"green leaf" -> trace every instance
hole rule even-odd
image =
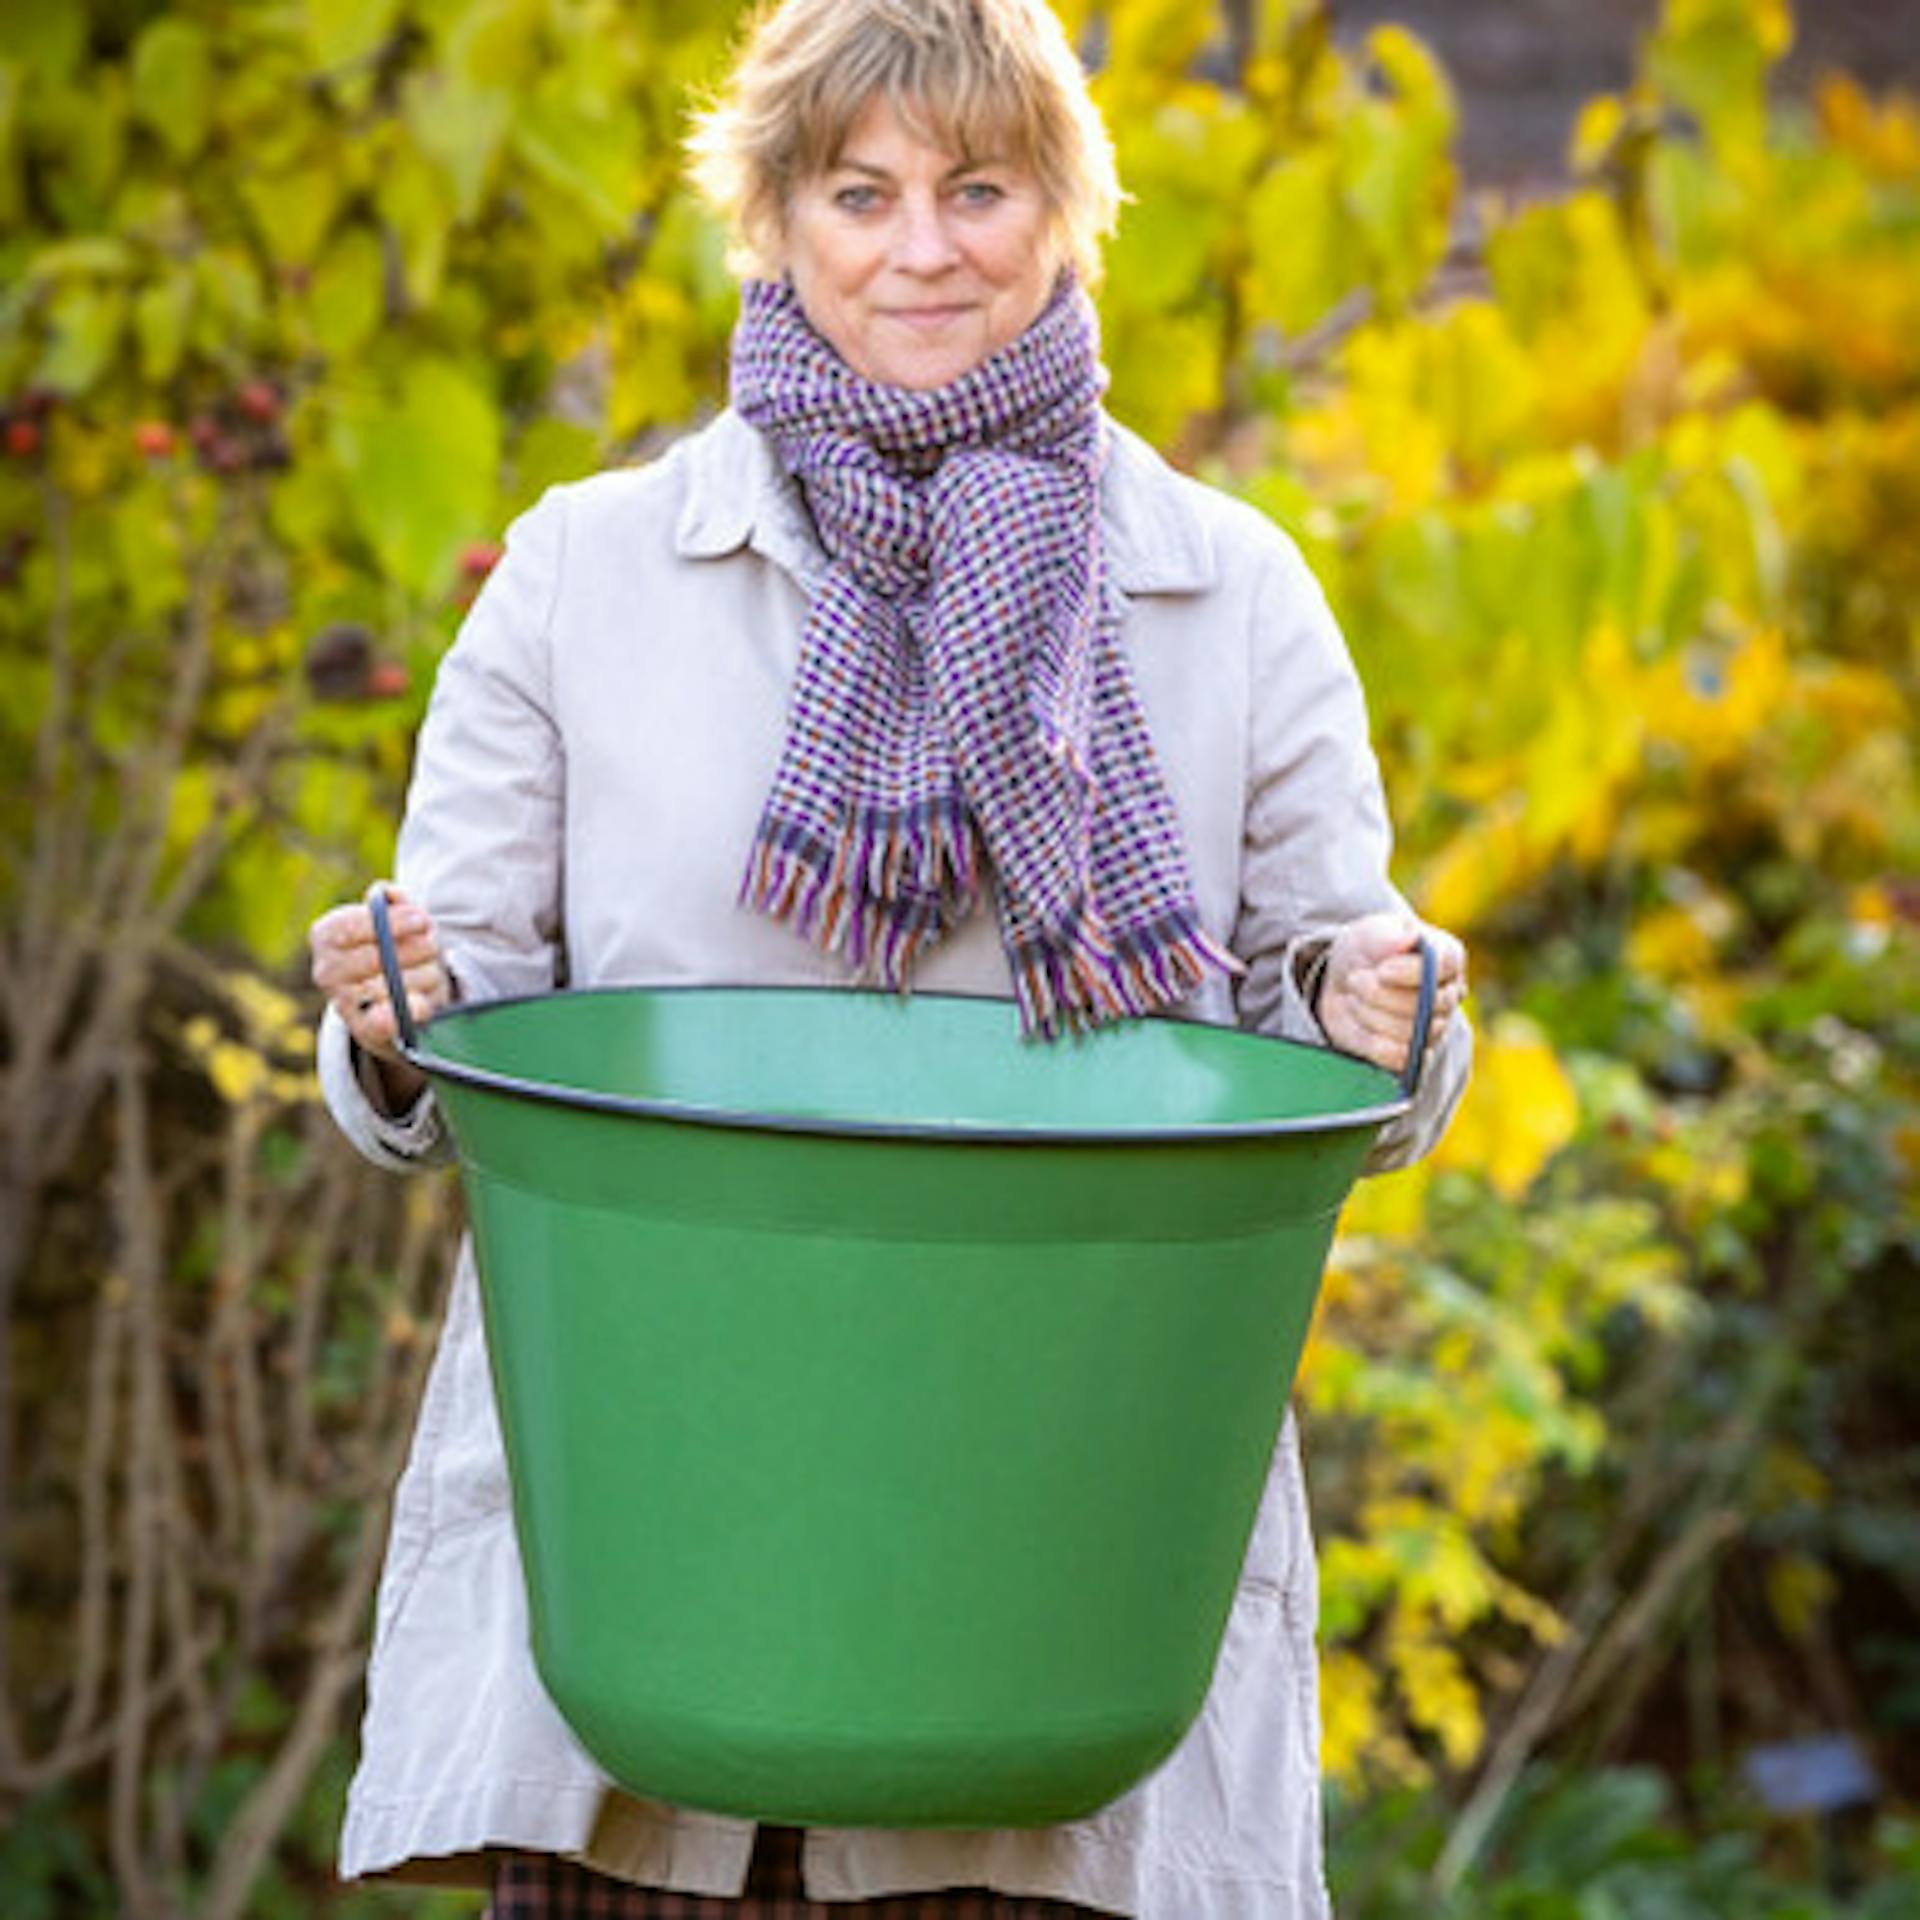
[[[274,480],[269,497],[269,515],[275,535],[292,551],[311,556],[330,556],[343,549],[353,519],[338,469],[325,455],[325,449],[315,449],[312,457],[298,458]],[[303,573],[297,588],[303,599],[317,590],[325,596],[327,569],[317,562]]]
[[[500,463],[500,422],[493,400],[466,371],[442,361],[421,359],[404,368],[397,400],[369,398],[344,405],[334,424],[332,447],[346,475],[353,511],[383,570],[419,599],[431,599],[448,591],[459,546],[485,532]]]
[[[48,4],[48,0],[0,0],[0,46],[7,50],[9,65],[16,63],[36,82],[61,82],[71,78],[85,45],[88,27],[88,8],[74,4]]]
[[[125,273],[132,264],[134,256],[125,242],[109,236],[91,236],[53,242],[34,253],[29,271],[30,279],[42,283],[72,276],[116,277]]]
[[[310,264],[333,222],[340,202],[340,174],[336,166],[322,162],[279,174],[250,168],[243,176],[240,190],[268,251],[278,263],[300,266]]]
[[[0,228],[10,227],[20,216],[22,201],[20,162],[21,107],[23,80],[20,68],[11,62],[0,62]]]
[[[438,72],[412,75],[405,90],[405,119],[423,151],[438,163],[453,188],[454,216],[463,223],[473,219],[484,199],[512,113],[512,96],[505,91],[459,85]]]
[[[439,170],[409,145],[394,150],[376,188],[376,203],[399,248],[402,277],[408,298],[417,305],[430,305],[439,292],[445,269],[452,209],[452,193]]]
[[[1245,280],[1250,317],[1273,321],[1288,332],[1304,332],[1325,315],[1350,288],[1356,275],[1341,233],[1334,156],[1324,149],[1308,152],[1271,170],[1247,201],[1245,220],[1251,258]]]
[[[30,86],[23,102],[34,148],[45,166],[40,185],[58,225],[67,232],[95,231],[108,223],[110,204],[126,160],[129,121],[128,82],[123,70],[109,69],[96,73],[85,88],[40,91]]]
[[[191,322],[195,293],[191,274],[172,268],[161,278],[142,288],[134,299],[133,318],[143,376],[159,385],[172,379],[183,359]]]
[[[386,313],[386,259],[380,239],[365,227],[356,225],[338,234],[315,268],[303,308],[316,345],[327,355],[337,358],[350,356],[372,336]]]
[[[473,89],[524,91],[540,63],[540,40],[547,12],[546,0],[470,0],[447,39],[448,71]]]
[[[595,111],[557,75],[517,114],[512,127],[513,146],[529,167],[549,184],[571,198],[612,237],[631,222],[639,207],[639,160],[635,127],[628,112],[610,103]]]
[[[38,368],[37,381],[56,392],[75,397],[92,388],[110,366],[116,351],[125,314],[124,296],[84,284],[69,284],[54,295],[49,308],[50,338]]]
[[[380,49],[393,30],[400,0],[305,0],[307,39],[316,63],[324,69],[346,68],[366,59]]]
[[[1170,194],[1150,195],[1127,208],[1109,252],[1108,266],[1117,292],[1128,304],[1146,310],[1175,309],[1203,294],[1223,222],[1220,203],[1190,202]]]
[[[1205,311],[1162,317],[1139,325],[1118,314],[1107,331],[1106,356],[1113,372],[1114,409],[1121,419],[1148,439],[1163,445],[1175,438],[1194,415],[1214,410],[1222,403],[1219,316]]]
[[[193,344],[212,358],[230,357],[236,348],[252,351],[264,314],[264,297],[258,275],[248,254],[235,247],[223,247],[203,255],[195,267],[197,290],[192,319]]]
[[[548,416],[532,422],[513,449],[513,484],[505,500],[500,518],[508,520],[537,501],[549,486],[579,479],[594,470],[600,459],[600,437],[592,429],[569,420]]]
[[[213,87],[213,61],[208,35],[199,25],[167,16],[148,27],[136,42],[132,56],[133,102],[136,116],[161,138],[177,161],[190,160],[204,144],[209,126]]]
[[[189,582],[178,527],[171,516],[163,488],[154,480],[141,478],[110,509],[110,527],[120,574],[134,619],[146,627],[187,600]]]

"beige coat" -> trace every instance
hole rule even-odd
[[[548,988],[561,950],[572,983],[834,982],[840,965],[735,902],[742,864],[779,753],[810,577],[822,562],[803,504],[753,429],[726,413],[654,464],[555,489],[525,516],[439,672],[396,858],[398,880],[432,912],[468,999]],[[1398,900],[1387,879],[1389,829],[1356,675],[1321,593],[1289,540],[1249,507],[1182,477],[1117,427],[1103,486],[1104,535],[1115,581],[1127,599],[1123,641],[1180,818],[1204,923],[1248,963],[1240,982],[1211,981],[1188,1007],[1196,1017],[1318,1040],[1292,977],[1296,942]],[[370,1667],[362,1760],[349,1797],[341,1869],[349,1876],[427,1865],[453,1879],[488,1845],[559,1851],[642,1883],[727,1895],[744,1885],[752,1824],[633,1800],[613,1792],[544,1696],[528,1653],[523,1592],[470,1253],[463,1252],[410,1460],[397,1492]],[[1148,1920],[1314,1920],[1328,1911],[1321,1871],[1314,1630],[1316,1579],[1292,1418],[1286,1421],[1205,1709],[1180,1748],[1150,1779],[1094,1818],[1023,1833],[815,1831],[803,1855],[809,1893],[828,1900],[967,1883],[1053,1896]],[[404,1124],[381,1119],[357,1081],[344,1029],[330,1014],[321,1035],[322,1084],[343,1128],[374,1161],[403,1168],[446,1157],[430,1095]],[[1375,1149],[1375,1165],[1404,1163],[1434,1140],[1465,1084],[1471,1036],[1456,1018],[1412,1112]],[[925,988],[1006,994],[1010,988],[992,913],[979,911],[918,973]]]

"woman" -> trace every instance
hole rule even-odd
[[[400,839],[398,927],[416,1019],[448,1001],[604,982],[883,983],[1011,996],[1035,1036],[1156,1009],[1339,1045],[1398,1070],[1410,1042],[1419,928],[1387,882],[1388,827],[1355,675],[1322,597],[1289,541],[1247,508],[1178,476],[1104,416],[1089,285],[1117,200],[1109,147],[1070,49],[1040,0],[788,0],[763,20],[693,146],[700,181],[733,228],[747,267],[729,410],[653,465],[553,490],[511,530],[507,553],[440,669]],[[397,1494],[342,1870],[450,1877],[493,1869],[496,1913],[659,1915],[834,1912],[1145,1915],[1154,1920],[1296,1920],[1322,1914],[1311,1554],[1293,1423],[1286,1421],[1205,1710],[1154,1777],[1088,1821],[1026,1833],[760,1832],[749,1823],[633,1801],[608,1788],[536,1681],[470,1259],[463,1255],[410,1463]],[[398,1058],[364,906],[342,906],[313,928],[314,978],[330,999],[320,1055],[328,1097],[347,1132],[379,1163],[415,1167],[445,1153],[432,1097]],[[1420,1101],[1376,1147],[1375,1165],[1400,1164],[1432,1143],[1460,1093],[1470,1052],[1459,944],[1429,929],[1440,956],[1438,1015]]]

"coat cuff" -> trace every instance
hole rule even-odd
[[[330,1006],[322,1016],[317,1045],[317,1066],[323,1097],[337,1125],[356,1150],[374,1164],[391,1171],[411,1171],[443,1164],[452,1158],[452,1146],[432,1088],[425,1088],[405,1114],[389,1116],[376,1103],[361,1075],[363,1060],[338,1012]]]
[[[1279,999],[1263,1029],[1283,1038],[1322,1048],[1330,1044],[1300,985],[1314,957],[1332,944],[1330,934],[1310,934],[1288,939],[1281,953],[1278,974]]]

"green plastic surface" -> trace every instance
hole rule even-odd
[[[1382,1117],[1401,1105],[1391,1076],[1325,1051],[1160,1020],[1050,1048],[1021,1042],[1006,1003],[801,990],[627,989],[466,1008],[436,1019],[421,1042],[462,1152],[540,1673],[588,1751],[630,1791],[690,1806],[801,1824],[999,1826],[1075,1818],[1117,1797],[1171,1751],[1203,1702],[1338,1211]],[[540,1097],[469,1083],[475,1072],[538,1082]],[[641,1108],[608,1112],[554,1097],[563,1088]]]

